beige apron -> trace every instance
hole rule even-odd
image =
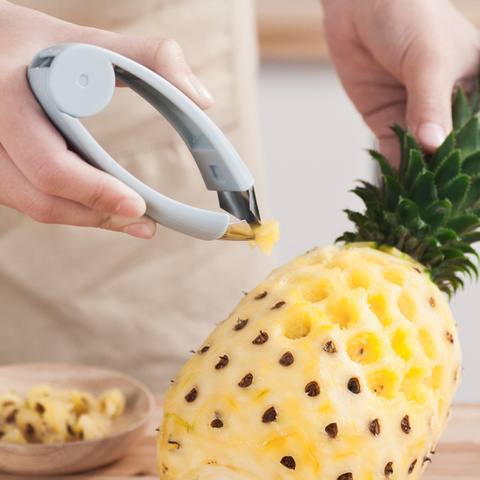
[[[145,241],[98,229],[39,224],[18,212],[0,207],[0,280],[1,336],[0,363],[57,361],[93,364],[117,369],[144,381],[156,392],[163,392],[177,371],[219,321],[225,318],[241,297],[268,273],[272,263],[257,250],[250,250],[246,243],[196,240],[161,227],[153,240]],[[253,5],[250,0],[39,0],[13,2],[37,9],[75,23],[136,35],[174,38],[182,47],[189,64],[215,96],[215,105],[208,113],[230,139],[254,175],[261,207],[266,215],[259,155],[256,113],[253,106],[256,58]],[[120,89],[110,106],[96,118],[86,122],[101,144],[136,176],[168,196],[199,207],[219,210],[216,193],[206,191],[192,158],[176,133],[149,105],[127,89]]]

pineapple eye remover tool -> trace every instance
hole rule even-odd
[[[204,240],[249,240],[255,238],[251,226],[261,224],[253,184],[253,177],[231,144],[210,118],[185,95],[166,80],[149,69],[119,54],[96,46],[84,44],[61,44],[44,49],[37,54],[28,68],[28,78],[32,91],[49,118],[66,140],[70,148],[92,165],[116,177],[141,195],[147,203],[146,214],[160,224],[177,231]],[[200,171],[207,189],[217,191],[221,208],[240,220],[231,223],[228,213],[210,211],[184,204],[167,197],[147,186],[117,163],[93,138],[78,119],[96,115],[108,105],[114,93],[116,79],[132,89],[159,111],[173,126],[187,145]]]

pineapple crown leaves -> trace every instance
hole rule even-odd
[[[464,286],[463,275],[478,277],[478,269],[471,259],[479,256],[470,244],[480,241],[480,138],[479,121],[480,87],[476,89],[469,102],[461,88],[457,93],[452,107],[454,129],[433,155],[426,155],[409,132],[394,124],[392,128],[399,140],[401,152],[401,163],[398,171],[392,168],[386,158],[376,151],[370,150],[371,157],[378,163],[380,178],[379,186],[364,181],[352,191],[365,202],[366,210],[362,213],[346,210],[348,217],[356,225],[356,232],[345,232],[337,241],[354,242],[373,242],[379,245],[388,245],[404,252],[427,268],[433,281],[450,296],[460,287]]]

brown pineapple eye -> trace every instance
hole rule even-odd
[[[259,334],[252,342],[252,344],[257,345],[261,345],[267,342],[269,337],[267,333],[262,331],[261,330]]]
[[[270,423],[276,420],[277,416],[277,412],[275,408],[276,407],[271,407],[265,411],[262,417],[262,422],[265,423]]]
[[[361,387],[359,379],[355,377],[352,377],[348,382],[348,383],[347,387],[349,391],[355,394],[359,394],[361,391]]]
[[[336,423],[332,423],[328,425],[327,425],[325,429],[326,432],[330,438],[334,439],[337,437],[338,433],[338,427]]]
[[[391,477],[394,471],[393,468],[393,462],[388,462],[385,467],[384,472],[385,476],[387,477]]]
[[[318,383],[319,382],[313,381],[311,382],[310,382],[305,386],[305,390],[306,394],[310,397],[315,397],[319,395],[320,393],[320,387]]]
[[[326,342],[326,343],[323,348],[324,351],[328,353],[335,353],[338,351],[334,342],[330,340],[331,341]]]
[[[369,430],[374,436],[378,436],[380,433],[380,425],[378,417],[377,419],[373,420],[369,425]]]
[[[239,331],[243,329],[247,324],[249,320],[247,317],[247,319],[243,319],[239,318],[238,317],[236,325],[233,328],[234,331]]]
[[[192,388],[189,393],[185,396],[185,400],[190,403],[196,400],[196,399],[198,395],[198,391],[195,389],[197,388]]]
[[[252,384],[253,380],[253,376],[251,373],[247,373],[237,385],[243,388],[249,387]]]
[[[284,456],[281,460],[280,464],[281,463],[284,466],[289,469],[295,470],[296,466],[296,463],[293,457],[289,456]]]
[[[210,424],[211,427],[214,428],[222,428],[224,425],[221,419],[217,418],[215,418]]]
[[[401,427],[402,431],[406,434],[410,434],[411,432],[411,428],[409,419],[409,415],[405,415],[402,420],[401,423]]]
[[[291,352],[287,352],[283,354],[279,361],[280,365],[285,366],[289,366],[294,363],[294,358],[292,353]]]
[[[222,369],[227,366],[227,365],[229,362],[229,357],[226,355],[222,355],[224,356],[218,357],[220,358],[219,362],[215,365],[215,369]]]

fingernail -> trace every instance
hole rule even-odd
[[[444,141],[446,137],[446,134],[444,130],[440,125],[432,123],[424,123],[417,128],[416,135],[417,140],[421,143],[424,148],[428,150],[434,150],[438,148]]]
[[[192,85],[198,94],[205,99],[211,102],[213,102],[213,97],[206,87],[199,79],[196,75],[192,74],[189,75],[189,80]]]
[[[134,237],[144,239],[151,239],[155,232],[155,229],[146,224],[140,223],[138,224],[133,224],[128,226],[123,229],[123,232]]]
[[[130,198],[131,199],[126,199],[120,202],[118,205],[115,213],[126,217],[133,218],[137,218],[141,216],[145,213],[145,205],[144,201],[140,199]]]

